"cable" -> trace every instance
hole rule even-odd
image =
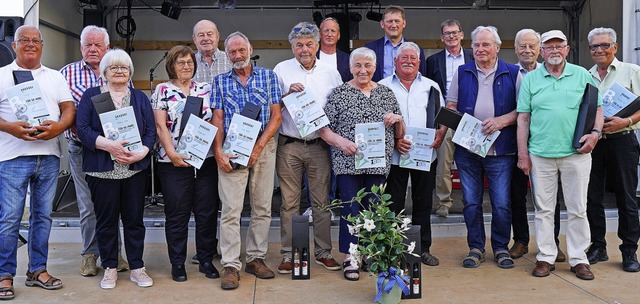
[[[133,37],[136,31],[136,25],[135,21],[131,16],[125,15],[120,17],[119,17],[116,22],[116,31],[119,36],[123,38]],[[127,22],[126,26],[122,23],[124,23]]]
[[[39,1],[40,0],[36,0],[32,5],[27,11],[24,15],[24,18],[22,19],[26,19],[26,18],[33,8]]]

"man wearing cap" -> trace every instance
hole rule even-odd
[[[638,215],[638,204],[636,200],[636,188],[638,181],[638,164],[639,156],[638,141],[634,131],[640,128],[640,110],[627,117],[610,116],[605,119],[602,141],[597,145],[592,154],[592,167],[587,198],[587,213],[591,235],[591,246],[587,252],[587,256],[590,264],[608,260],[605,237],[606,229],[605,213],[603,204],[605,185],[605,172],[609,173],[606,179],[615,178],[615,194],[618,211],[618,236],[622,242],[619,248],[622,254],[622,266],[624,271],[637,273],[640,269],[636,254],[640,232],[640,225]],[[589,49],[595,65],[589,71],[603,95],[603,99],[612,97],[605,93],[615,83],[624,87],[636,95],[640,95],[640,66],[634,64],[620,62],[615,56],[617,51],[616,32],[610,28],[595,28],[588,35]]]
[[[532,274],[537,277],[547,277],[554,269],[557,250],[553,235],[558,175],[561,179],[562,188],[568,216],[567,235],[567,253],[572,272],[579,278],[585,280],[594,280],[585,251],[590,245],[589,226],[586,212],[587,190],[591,165],[591,153],[600,137],[603,124],[603,109],[598,105],[593,131],[581,137],[582,147],[576,150],[571,146],[581,101],[587,84],[595,84],[587,69],[568,63],[565,59],[569,51],[566,37],[560,30],[552,30],[541,35],[543,66],[527,74],[521,84],[517,109],[518,167],[530,176],[535,200],[535,222],[536,240],[539,251],[536,264]]]

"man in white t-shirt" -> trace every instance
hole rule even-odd
[[[343,82],[347,82],[353,78],[349,68],[349,54],[346,53],[337,49],[337,44],[340,39],[340,29],[338,21],[334,18],[326,17],[320,25],[320,49],[317,53],[316,58],[328,64],[339,72]]]

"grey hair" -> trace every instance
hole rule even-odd
[[[315,24],[308,22],[300,22],[294,26],[288,36],[289,42],[293,45],[293,40],[303,37],[308,37],[313,38],[317,43],[320,39],[320,33],[319,29]]]
[[[488,31],[493,35],[494,41],[498,46],[500,46],[502,42],[498,34],[498,31],[496,27],[492,26],[478,26],[477,28],[472,31],[471,35],[472,39],[472,45],[475,40],[475,36],[481,32],[484,31]]]
[[[100,75],[105,82],[107,81],[105,75],[105,71],[112,65],[119,64],[128,66],[130,71],[129,74],[129,79],[133,79],[132,78],[134,71],[134,67],[131,58],[124,50],[115,48],[117,49],[112,49],[106,52],[101,61],[99,67],[100,71]]]
[[[37,31],[40,37],[40,39],[42,39],[42,35],[40,30],[35,26],[31,25],[23,25],[19,27],[18,27],[14,33],[15,38],[19,38],[22,33],[23,30],[29,29],[33,29]]]
[[[322,25],[329,21],[331,21],[335,22],[338,27],[339,30],[340,28],[340,27],[339,23],[337,19],[333,17],[327,17],[320,23],[319,27],[322,27]]]
[[[415,51],[417,56],[419,56],[421,51],[419,46],[416,43],[412,42],[404,42],[399,46],[394,55],[394,60],[397,59],[398,55],[403,51],[406,49],[412,50]]]
[[[103,41],[105,45],[105,47],[109,46],[110,42],[108,33],[106,29],[102,27],[100,27],[93,25],[87,25],[82,31],[80,35],[80,41],[81,45],[84,45],[86,37],[89,33],[95,33],[103,35]]]
[[[372,61],[375,65],[376,63],[376,55],[374,51],[366,47],[362,47],[355,49],[350,55],[349,59],[349,63],[350,67],[353,66],[354,62],[357,58],[363,58]]]
[[[589,44],[594,35],[600,35],[605,34],[610,36],[612,43],[616,43],[617,35],[615,31],[611,28],[598,27],[600,28],[595,28],[588,33],[588,40]]]
[[[228,35],[224,43],[225,49],[226,51],[228,43],[232,38],[239,37],[243,39],[246,42],[248,49],[251,45],[247,36],[242,33],[238,31],[237,31]]]
[[[444,29],[445,26],[454,26],[454,25],[458,26],[460,32],[462,29],[461,25],[459,21],[454,19],[447,19],[441,23],[441,34]]]
[[[519,31],[518,31],[515,36],[515,43],[517,44],[523,36],[527,34],[531,34],[535,35],[539,43],[541,39],[541,34],[532,29],[523,29]]]

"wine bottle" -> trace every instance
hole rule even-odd
[[[294,263],[293,268],[294,276],[300,276],[300,252],[298,248],[295,248],[294,255]]]
[[[420,294],[420,264],[416,262],[413,266],[412,277],[412,293],[418,295],[416,294]]]
[[[302,257],[301,263],[302,267],[302,276],[308,276],[308,257],[309,257],[307,248],[305,246],[302,251]]]

